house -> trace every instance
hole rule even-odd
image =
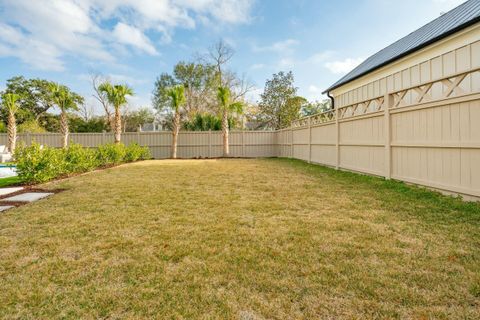
[[[338,169],[348,170],[391,178],[426,186],[443,191],[480,199],[480,0],[469,0],[408,35],[376,53],[331,86],[325,92],[332,100],[335,109],[294,122],[292,130],[293,157],[332,166]]]

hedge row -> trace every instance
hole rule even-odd
[[[64,149],[49,147],[43,147],[37,143],[33,143],[29,146],[17,146],[14,158],[15,158],[17,173],[20,179],[26,183],[39,183],[48,181],[58,177],[74,173],[80,173],[90,171],[102,167],[141,160],[150,159],[151,156],[148,147],[142,147],[137,144],[130,144],[128,147],[123,144],[108,144],[102,145],[97,148],[86,148],[77,144],[71,144],[68,148]]]

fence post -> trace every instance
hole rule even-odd
[[[391,179],[391,122],[390,109],[392,101],[392,95],[386,93],[384,97],[384,113],[385,147],[385,177],[387,180]]]
[[[293,132],[293,127],[291,127],[290,130],[290,158],[294,158],[294,149]]]
[[[241,132],[242,146],[242,157],[246,158],[244,157],[246,157],[245,152],[245,133],[243,128]]]
[[[211,158],[212,157],[211,152],[211,146],[212,148],[211,139],[211,128],[208,132],[208,158]]]
[[[340,125],[339,121],[340,113],[338,107],[335,109],[336,131],[336,163],[335,168],[338,170],[340,167]]]
[[[106,133],[104,129],[102,132],[102,144],[105,144],[105,137]]]
[[[308,120],[308,132],[309,130],[308,139],[308,145],[309,149],[308,154],[308,163],[311,163],[311,117],[309,117]]]

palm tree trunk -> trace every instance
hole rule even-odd
[[[121,135],[122,123],[121,119],[120,108],[118,107],[116,108],[115,109],[115,122],[114,133],[115,143],[120,143],[121,139]]]
[[[225,110],[223,111],[222,120],[222,124],[223,144],[223,155],[224,157],[228,157],[229,155],[229,137],[228,118],[228,114],[227,110]]]
[[[14,153],[16,145],[16,121],[14,112],[10,111],[8,117],[7,131],[8,135],[8,148],[9,152]]]
[[[63,148],[67,148],[68,144],[69,129],[68,124],[68,120],[66,112],[63,110],[62,109],[60,116],[60,129],[62,136],[62,146]]]
[[[177,145],[178,135],[180,127],[180,113],[177,111],[176,111],[174,116],[173,123],[172,138],[171,157],[174,159],[178,158],[177,157]]]

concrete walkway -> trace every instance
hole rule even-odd
[[[9,188],[0,188],[0,197],[9,196],[7,195],[17,193],[13,196],[7,197],[0,199],[0,212],[10,209],[23,204],[34,202],[47,197],[54,193],[48,192],[29,192],[26,190],[22,193],[18,193],[23,190],[25,189],[22,187],[11,187]],[[10,205],[11,201],[15,203],[15,205]]]

